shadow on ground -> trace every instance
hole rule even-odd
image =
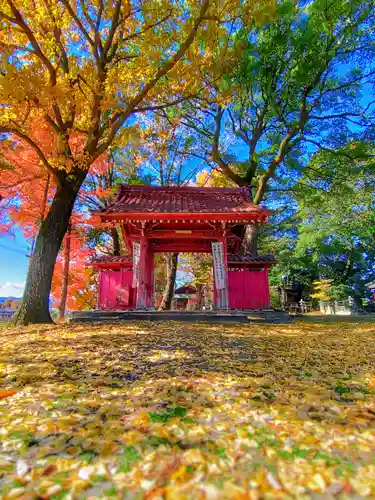
[[[15,395],[0,401],[0,429],[4,438],[0,448],[0,480],[7,492],[20,460],[25,461],[30,478],[20,480],[25,491],[54,486],[53,475],[70,470],[60,489],[69,491],[82,464],[94,468],[102,465],[103,483],[118,492],[127,487],[134,491],[141,489],[142,472],[138,478],[129,475],[134,463],[147,465],[156,478],[152,487],[164,488],[185,462],[184,474],[202,472],[201,482],[213,480],[208,465],[215,464],[223,478],[246,489],[248,476],[273,471],[278,477],[268,488],[286,488],[281,477],[280,460],[288,466],[300,458],[308,476],[320,465],[329,470],[344,466],[344,475],[353,475],[358,467],[369,467],[375,424],[375,379],[374,324],[345,319],[339,322],[321,319],[317,322],[310,318],[290,325],[219,325],[177,323],[45,326],[1,330],[0,383],[4,388],[16,391]],[[99,496],[104,492],[87,479],[81,491]],[[324,492],[323,486],[309,487],[312,492]],[[172,480],[172,487],[180,485],[178,480]],[[350,437],[350,451],[344,441]],[[51,474],[43,472],[50,464]],[[249,473],[249,461],[255,465]],[[124,449],[131,457],[124,459]],[[326,486],[334,479],[324,479]]]

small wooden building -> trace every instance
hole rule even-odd
[[[185,285],[176,289],[175,289],[172,302],[172,310],[191,310],[194,306],[198,299],[197,294],[197,290],[193,286],[189,285]]]
[[[105,210],[96,213],[100,227],[111,227],[120,226],[129,253],[128,257],[104,257],[96,260],[92,263],[99,271],[99,286],[98,307],[105,310],[122,309],[153,309],[154,265],[154,255],[158,252],[191,252],[212,253],[214,282],[214,307],[219,310],[238,309],[256,309],[269,307],[270,303],[268,280],[268,268],[276,262],[273,256],[240,256],[239,252],[247,224],[261,224],[267,221],[268,212],[265,208],[252,204],[248,188],[155,187],[151,186],[135,186],[121,185],[113,201]]]

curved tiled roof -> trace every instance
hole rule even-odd
[[[110,213],[219,213],[264,213],[265,209],[251,203],[249,191],[247,188],[205,188],[188,186],[184,187],[161,187],[149,186],[121,185],[113,201],[103,212]]]
[[[276,263],[275,255],[254,256],[250,255],[246,255],[228,254],[228,263],[248,263],[271,264]],[[96,257],[89,261],[93,264],[110,263],[132,263],[132,257],[125,255],[120,256],[106,256]],[[181,291],[184,288],[193,288],[188,285],[180,288]],[[179,292],[180,293],[187,293],[185,292]]]
[[[112,263],[120,263],[124,262],[125,263],[129,262],[129,263],[133,262],[131,257],[127,255],[117,256],[108,255],[106,256],[95,257],[90,260],[91,264]]]
[[[185,285],[176,289],[175,289],[174,293],[177,294],[196,294],[197,291],[196,288],[190,285]]]
[[[276,259],[274,255],[255,256],[251,255],[246,255],[228,254],[228,262],[233,263],[247,263],[272,264],[276,263]]]
[[[90,261],[95,262],[114,262],[131,261],[132,259],[130,256],[126,255],[117,256],[115,255],[106,255],[104,256],[95,257]]]

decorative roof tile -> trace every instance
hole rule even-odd
[[[264,213],[265,209],[251,203],[249,191],[247,188],[205,188],[188,186],[184,187],[161,187],[149,186],[121,185],[113,201],[103,212],[110,213],[210,213]]]
[[[184,286],[177,288],[174,292],[174,294],[179,294],[177,295],[184,294],[196,294],[197,292],[196,288],[190,285],[184,285]]]
[[[117,256],[108,255],[106,256],[95,257],[89,261],[93,264],[108,263],[123,263],[132,262],[132,258],[131,257],[127,255]]]
[[[245,263],[274,264],[277,262],[275,256],[273,255],[256,256],[250,255],[243,255],[229,254],[228,257],[228,262],[231,263]]]

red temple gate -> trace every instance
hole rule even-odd
[[[99,217],[101,226],[112,227],[120,226],[129,254],[121,257],[103,257],[95,260],[93,264],[99,271],[99,284],[98,303],[99,309],[110,310],[121,309],[149,309],[153,308],[154,266],[154,255],[158,252],[191,252],[212,253],[214,265],[214,288],[215,308],[224,310],[229,309],[256,309],[269,307],[268,267],[275,263],[274,256],[256,257],[239,255],[239,251],[247,224],[261,224],[267,221],[268,210],[251,203],[248,190],[244,188],[153,187],[149,186],[132,186],[122,185],[112,203],[104,210],[95,214]]]

